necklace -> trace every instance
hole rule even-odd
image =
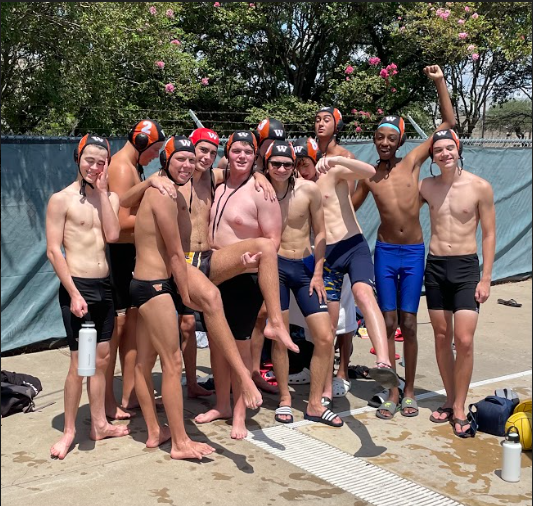
[[[284,200],[287,195],[290,188],[290,183],[287,187],[287,188],[284,195],[282,196],[284,197],[279,198],[276,193],[276,197],[278,201],[279,202],[283,200]]]

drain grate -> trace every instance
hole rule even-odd
[[[461,506],[461,504],[449,498],[363,460],[355,457],[314,438],[284,426],[277,426],[249,433],[247,440],[264,450],[274,455],[375,506]]]

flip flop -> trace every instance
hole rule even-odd
[[[310,421],[322,423],[329,426],[336,427],[340,427],[344,425],[344,421],[341,420],[341,424],[333,422],[334,418],[338,416],[330,410],[326,409],[321,416],[308,415],[306,411],[304,418],[305,419]]]
[[[338,377],[334,377],[332,381],[332,385],[333,397],[345,397],[350,389],[352,384],[347,380]]]
[[[454,434],[458,437],[463,438],[471,438],[475,437],[475,431],[470,421],[466,419],[453,418],[453,420],[450,420],[450,424],[452,425]],[[458,424],[462,428],[466,425],[471,425],[468,429],[460,432],[455,429],[455,424]]]
[[[395,334],[395,338],[394,338],[396,342],[403,342],[404,340],[402,333],[400,328],[397,328]]]
[[[407,417],[414,417],[418,416],[419,412],[419,409],[416,400],[412,398],[408,397],[404,397],[401,402],[400,412],[402,416]],[[416,412],[406,413],[404,410],[408,408],[416,409]]]
[[[380,405],[377,409],[376,413],[376,417],[381,418],[379,419],[389,420],[393,418],[395,414],[399,411],[400,408],[392,401],[386,401]],[[390,416],[386,416],[381,413],[381,411],[385,411],[390,413],[392,415]]]
[[[496,303],[500,304],[513,307],[521,307],[522,305],[521,303],[517,303],[516,300],[512,299],[506,300],[502,299],[498,299]]]
[[[294,420],[291,406],[283,406],[279,405],[277,409],[275,411],[275,420],[280,423],[286,424],[293,423]],[[280,415],[281,416],[288,416],[291,418],[289,419],[281,419]]]
[[[380,362],[375,365],[377,366],[370,369],[369,372],[370,377],[383,387],[386,388],[391,388],[396,387],[400,385],[400,380],[398,376],[394,370],[389,366],[381,362]]]
[[[348,376],[352,379],[371,379],[369,375],[369,369],[367,366],[361,365],[357,365],[353,366],[349,366],[348,369]]]
[[[436,411],[440,414],[446,413],[447,414],[446,418],[443,419],[435,418],[432,413],[429,418],[433,423],[441,424],[442,423],[450,422],[453,416],[453,409],[451,408],[445,408],[441,406],[439,407],[438,407]]]

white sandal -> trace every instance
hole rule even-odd
[[[310,378],[311,380],[310,371],[308,368],[304,368],[301,372],[293,374],[288,375],[288,384],[292,385],[299,384],[310,384]]]

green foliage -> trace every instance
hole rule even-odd
[[[488,110],[485,124],[486,128],[492,130],[499,130],[511,133],[515,133],[517,137],[524,138],[527,132],[531,133],[532,129],[532,104],[531,100],[513,100],[502,104],[493,106]]]

